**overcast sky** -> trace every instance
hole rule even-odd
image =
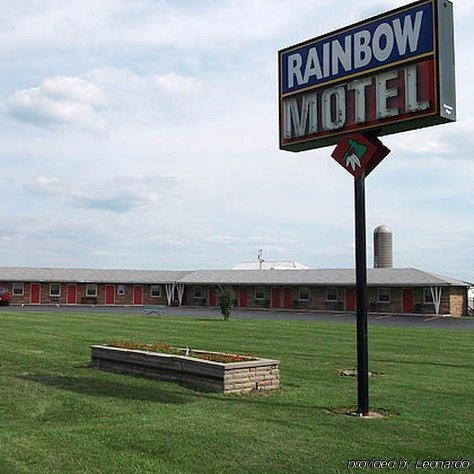
[[[353,185],[351,176],[329,158],[332,148],[294,154],[278,150],[276,50],[406,3],[402,1],[348,0],[235,0],[231,1],[87,0],[1,0],[0,43],[2,105],[0,113],[1,198],[3,205],[0,211],[0,265],[164,269],[231,268],[237,261],[254,260],[259,247],[268,260],[292,259],[312,267],[353,267]],[[367,181],[368,261],[372,265],[372,229],[379,224],[388,224],[394,231],[395,266],[413,267],[474,281],[474,99],[473,89],[474,1],[455,1],[457,62],[458,123],[384,138],[392,152]]]

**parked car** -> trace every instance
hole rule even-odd
[[[5,288],[0,288],[0,305],[4,305],[6,306],[10,304],[11,296],[11,294],[9,290]]]

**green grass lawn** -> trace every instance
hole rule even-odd
[[[469,331],[401,328],[378,326],[369,329],[370,369],[384,374],[370,382],[371,408],[388,411],[389,419],[365,420],[333,413],[339,409],[354,407],[356,403],[356,381],[352,378],[336,376],[335,369],[354,368],[355,358],[355,331],[352,325],[293,321],[192,319],[188,318],[144,318],[122,315],[31,313],[2,312],[0,350],[0,473],[63,472],[111,473],[140,472],[344,472],[349,459],[469,459],[473,462],[473,333]],[[90,344],[110,342],[117,339],[150,342],[159,340],[206,350],[245,352],[280,359],[282,390],[268,395],[230,396],[197,392],[177,384],[89,370]]]

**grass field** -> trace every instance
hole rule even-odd
[[[315,472],[319,473],[344,472],[349,459],[469,459],[473,462],[473,333],[469,331],[400,328],[379,326],[369,329],[370,369],[385,374],[371,381],[371,407],[389,413],[389,419],[363,420],[333,413],[339,409],[354,407],[356,399],[355,379],[337,376],[335,369],[355,367],[355,332],[352,325],[289,321],[192,319],[188,318],[147,318],[105,315],[2,312],[0,350],[0,473],[63,472],[112,473],[141,472]],[[176,384],[96,371],[87,368],[90,344],[109,342],[116,339],[150,342],[159,340],[201,349],[246,352],[281,359],[282,390],[270,395],[232,396],[196,392]]]

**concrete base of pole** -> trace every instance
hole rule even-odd
[[[349,415],[355,416],[359,418],[366,419],[376,419],[387,418],[387,416],[379,412],[373,411],[369,411],[367,415],[363,415],[362,413],[356,412],[349,413]]]
[[[357,411],[353,409],[337,409],[329,410],[333,413],[339,415],[350,416],[363,419],[385,419],[389,418],[389,414],[385,412],[370,410],[366,416]]]

